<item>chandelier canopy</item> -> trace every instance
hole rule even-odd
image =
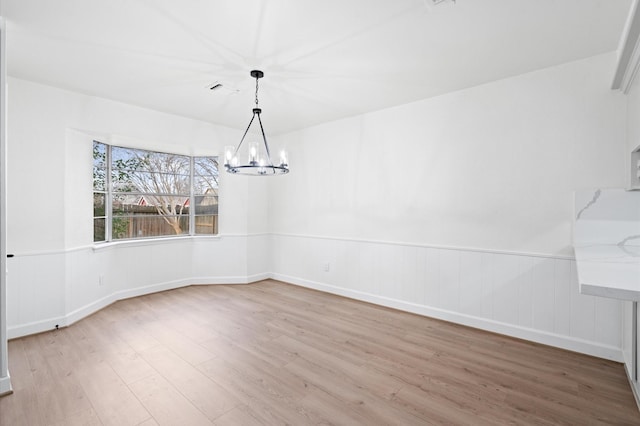
[[[259,107],[258,94],[259,85],[258,84],[260,78],[264,77],[264,73],[259,70],[251,70],[250,75],[256,79],[255,102],[255,108],[252,109],[253,114],[240,142],[237,147],[231,146],[225,147],[224,161],[224,165],[228,173],[245,175],[264,176],[285,174],[289,172],[286,153],[281,151],[277,165],[273,162],[263,127],[260,115],[262,111]],[[250,136],[254,136],[260,140],[248,142],[246,147],[242,150],[243,145],[247,136],[256,117],[259,124],[259,134]],[[247,163],[241,163],[240,156],[244,154]]]

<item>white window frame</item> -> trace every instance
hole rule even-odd
[[[105,212],[104,216],[95,216],[95,208],[93,218],[94,224],[96,218],[105,218],[105,240],[95,241],[95,227],[93,236],[95,245],[118,242],[133,241],[175,239],[183,238],[188,236],[195,237],[218,237],[219,231],[216,226],[215,233],[196,233],[196,216],[208,216],[206,215],[197,215],[195,200],[197,196],[212,197],[219,199],[217,195],[195,194],[195,163],[197,158],[214,158],[218,164],[218,155],[204,156],[191,156],[147,149],[139,148],[133,148],[116,145],[112,145],[95,139],[93,143],[102,144],[105,148],[105,159],[106,165],[104,191],[93,188],[93,194],[98,193],[104,193],[105,199]],[[150,153],[177,155],[188,158],[189,162],[189,192],[188,196],[189,200],[188,219],[189,227],[186,233],[173,235],[146,236],[138,237],[134,236],[127,238],[113,238],[113,198],[116,193],[113,189],[112,174],[112,147],[127,149],[134,149],[140,151],[146,151]],[[219,217],[217,212],[214,216]]]

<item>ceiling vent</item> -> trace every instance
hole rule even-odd
[[[454,5],[456,2],[456,0],[423,0],[424,8],[427,13],[431,13],[434,12],[434,8],[438,6],[449,5]],[[447,7],[443,7],[443,9],[447,9]]]
[[[218,92],[216,91],[225,92],[229,94],[236,94],[240,92],[240,90],[236,88],[223,83],[219,81],[215,81],[211,83],[206,85],[205,88],[212,92]]]

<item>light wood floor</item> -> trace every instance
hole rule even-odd
[[[620,364],[421,317],[273,281],[241,286],[194,286],[119,302],[67,328],[9,341],[9,364],[15,393],[0,399],[0,425],[181,425],[324,424],[365,425],[462,424],[466,425],[525,424],[615,425],[640,424],[640,417],[623,369]]]

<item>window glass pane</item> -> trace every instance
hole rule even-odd
[[[188,213],[189,197],[186,195],[177,195],[173,196],[169,195],[141,194],[131,193],[133,194],[113,194],[112,209],[114,214],[124,213],[133,215],[144,214],[177,215]]]
[[[194,195],[218,195],[217,177],[194,175]]]
[[[217,157],[194,157],[194,194],[198,195],[205,194],[213,194],[217,195],[218,181],[218,164]]]
[[[185,156],[119,147],[112,147],[112,172],[113,190],[117,192],[134,192],[168,194],[189,194],[190,165],[189,157]]]
[[[136,187],[132,180],[132,172],[130,172],[123,170],[112,169],[111,174],[111,185],[112,191],[117,192],[136,192]]]
[[[132,171],[113,171],[112,175],[118,174],[113,179],[113,188],[114,192],[135,192],[165,194],[189,194],[189,176],[162,172]]]
[[[129,206],[145,205],[145,201],[143,196],[139,194],[135,193],[129,194],[124,194],[118,193],[112,195],[112,207],[113,211],[126,211]]]
[[[94,216],[94,217],[99,216],[104,216],[106,215],[105,208],[105,193],[98,193],[94,192],[93,196]]]
[[[148,151],[129,148],[115,146],[111,146],[111,164],[113,169],[125,171],[131,171],[136,170],[143,160]]]
[[[218,198],[209,196],[195,196],[195,215],[210,214],[218,214]]]
[[[106,237],[105,231],[106,229],[105,224],[107,219],[103,218],[94,218],[94,242],[105,241]]]
[[[194,157],[195,170],[194,171],[195,173],[205,175],[218,175],[218,156],[208,156],[206,157]]]
[[[189,157],[180,155],[113,146],[112,149],[112,168],[119,170],[132,172],[133,171],[152,171],[189,176]]]
[[[106,145],[95,141],[93,143],[93,186],[94,190],[106,190],[106,169],[107,171],[106,162]]]
[[[189,220],[188,216],[170,216],[148,215],[138,215],[134,216],[124,215],[113,217],[113,239],[123,239],[183,235],[188,233],[189,225]]]
[[[218,220],[218,215],[209,215],[207,216],[195,216],[195,233],[201,235],[213,235],[217,234]]]

